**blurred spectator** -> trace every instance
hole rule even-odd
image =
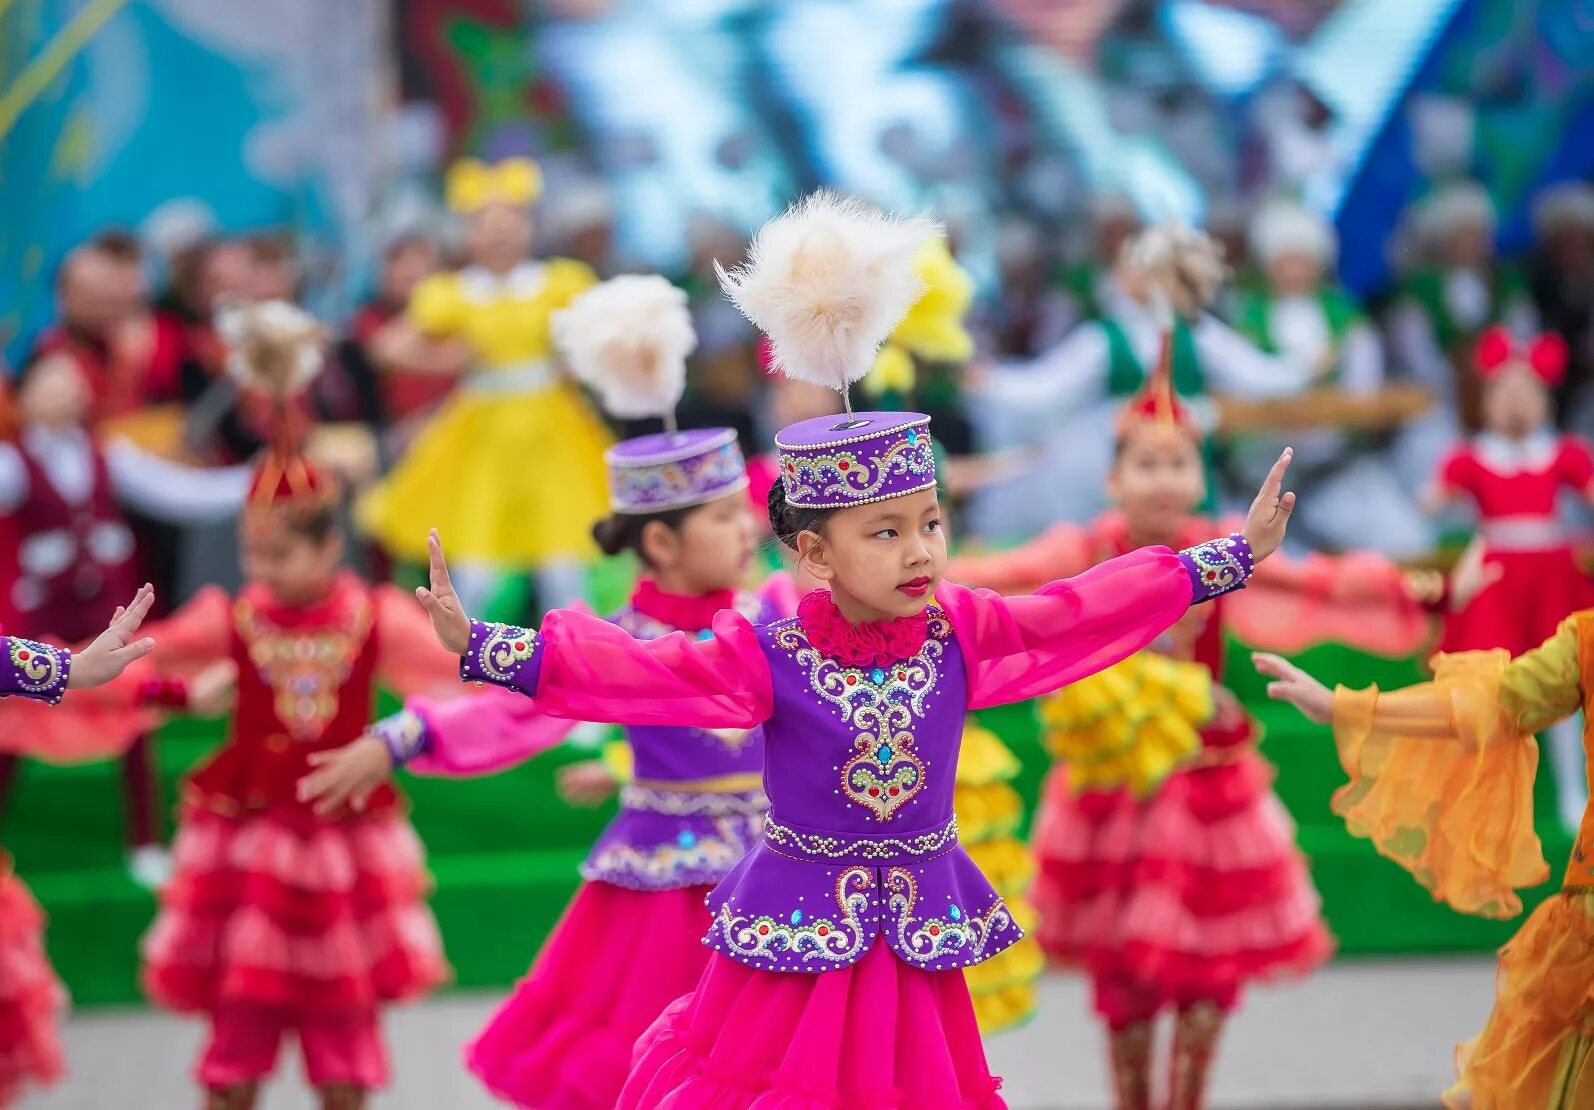
[[[1594,428],[1594,400],[1588,388],[1594,377],[1594,184],[1570,182],[1547,189],[1537,198],[1532,211],[1537,246],[1531,260],[1530,287],[1544,327],[1560,334],[1567,344],[1569,355],[1566,377],[1557,390],[1557,413],[1563,425],[1574,424],[1586,432]]]
[[[471,354],[465,343],[411,342],[413,334],[386,326],[401,317],[417,284],[443,268],[442,254],[429,236],[414,234],[395,239],[383,251],[375,295],[354,314],[349,337],[340,346],[340,360],[356,378],[374,379],[380,403],[384,456],[395,459],[456,386],[469,366]]]
[[[1074,317],[1069,326],[1085,320],[1096,320],[1115,313],[1121,306],[1125,295],[1117,280],[1116,261],[1123,246],[1144,224],[1134,201],[1126,193],[1104,192],[1091,199],[1089,232],[1084,255],[1075,258],[1063,272],[1061,285],[1073,302]]]
[[[1385,381],[1383,352],[1377,332],[1355,302],[1332,279],[1337,245],[1332,227],[1314,213],[1295,203],[1279,201],[1265,205],[1252,222],[1249,239],[1262,286],[1237,300],[1235,322],[1238,330],[1264,351],[1279,355],[1297,376],[1293,391],[1331,389],[1366,398],[1377,394]],[[1297,539],[1338,551],[1369,547],[1397,558],[1414,558],[1431,549],[1433,537],[1412,496],[1397,481],[1386,460],[1369,439],[1327,428],[1288,436],[1244,436],[1231,443],[1226,453],[1235,489],[1256,488],[1285,446],[1296,448],[1290,483],[1301,496]]]
[[[1002,219],[996,233],[996,258],[999,280],[993,297],[978,306],[972,329],[984,339],[984,347],[1001,358],[1030,358],[1057,344],[1082,317],[1074,298],[1053,280],[1054,255],[1048,244],[1047,232],[1034,220],[1019,215]]]
[[[143,283],[140,252],[136,241],[123,233],[109,232],[70,251],[61,264],[57,279],[58,321],[39,336],[27,362],[49,357],[61,357],[74,364],[89,390],[92,422],[125,415],[148,405],[173,400],[178,394],[182,348],[181,328],[161,324],[150,315]]]
[[[1468,182],[1446,186],[1416,209],[1414,229],[1422,262],[1404,281],[1400,303],[1391,322],[1391,343],[1404,371],[1436,389],[1452,404],[1462,425],[1471,432],[1481,428],[1479,382],[1471,358],[1478,336],[1491,325],[1504,323],[1514,333],[1527,334],[1536,330],[1536,315],[1519,271],[1496,257],[1494,241],[1497,218],[1492,200],[1481,186]]]
[[[243,241],[249,260],[249,275],[246,283],[245,298],[251,301],[280,300],[296,304],[302,297],[303,276],[298,254],[291,239],[284,235],[267,233],[250,236]]]

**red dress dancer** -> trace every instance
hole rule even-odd
[[[458,662],[438,648],[414,599],[389,586],[372,587],[338,567],[343,542],[336,529],[336,483],[300,454],[280,403],[316,364],[314,323],[284,304],[245,309],[235,331],[249,371],[278,399],[279,426],[256,468],[240,531],[247,583],[235,599],[212,587],[155,629],[156,653],[123,679],[180,706],[188,701],[181,677],[216,659],[231,659],[237,667],[236,709],[226,744],[186,780],[174,849],[175,873],[143,945],[145,990],[159,1006],[207,1017],[211,1032],[197,1074],[216,1108],[252,1108],[260,1081],[272,1073],[283,1034],[297,1034],[309,1079],[329,1108],[361,1107],[367,1091],[385,1085],[389,1073],[377,1017],[381,1005],[422,995],[448,977],[436,925],[424,902],[429,885],[422,852],[397,791],[384,785],[359,806],[321,813],[296,798],[311,755],[358,740],[370,720],[379,686],[407,696],[456,684]]]
[[[1502,648],[1517,657],[1547,640],[1568,614],[1594,605],[1594,579],[1579,565],[1572,535],[1558,518],[1558,501],[1563,489],[1594,500],[1594,449],[1582,438],[1555,433],[1549,421],[1549,394],[1564,374],[1567,352],[1564,340],[1550,332],[1525,345],[1518,344],[1504,329],[1493,329],[1480,340],[1476,359],[1482,379],[1486,431],[1453,449],[1441,464],[1437,492],[1442,499],[1469,499],[1476,508],[1485,565],[1494,581],[1457,612],[1448,617],[1441,651],[1448,652]]]
[[[1095,1009],[1109,1029],[1114,1085],[1120,1110],[1150,1107],[1154,1022],[1162,1010],[1176,1012],[1168,1106],[1180,1110],[1204,1106],[1207,1076],[1223,1023],[1249,982],[1313,971],[1334,950],[1290,818],[1272,790],[1273,768],[1256,750],[1261,731],[1222,685],[1225,635],[1241,612],[1249,634],[1266,633],[1258,596],[1290,601],[1294,625],[1281,630],[1293,649],[1315,638],[1361,639],[1388,651],[1413,650],[1427,626],[1394,563],[1360,555],[1355,576],[1337,576],[1323,558],[1290,564],[1277,557],[1261,567],[1246,589],[1192,610],[1145,653],[1043,702],[1041,713],[1060,756],[1078,759],[1049,775],[1032,837],[1041,870],[1031,896],[1041,919],[1037,934],[1050,959],[1087,970],[1092,979]],[[956,561],[948,574],[1005,592],[1024,591],[1040,576],[1069,576],[1153,542],[1181,544],[1213,527],[1192,513],[1204,494],[1199,433],[1156,375],[1148,391],[1125,412],[1111,482],[1120,507],[1087,527],[1060,526],[1014,552]],[[1185,745],[1198,748],[1192,760],[1154,787],[1163,770],[1186,755]],[[1160,519],[1167,535],[1149,535]]]

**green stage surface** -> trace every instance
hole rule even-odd
[[[406,779],[416,826],[428,847],[437,885],[433,901],[460,987],[506,985],[521,974],[575,887],[577,865],[611,810],[570,810],[553,789],[554,768],[583,754],[560,750],[503,774],[474,781]],[[79,1006],[137,1002],[137,943],[153,912],[152,896],[132,883],[123,868],[120,789],[115,762],[66,767],[27,763],[0,831],[0,838],[51,917],[47,946]],[[1262,698],[1262,682],[1237,648],[1231,683],[1267,726],[1264,753],[1279,767],[1278,791],[1296,819],[1331,923],[1345,954],[1384,954],[1487,949],[1506,940],[1515,924],[1463,917],[1437,904],[1402,871],[1350,836],[1328,811],[1329,794],[1343,780],[1327,733]],[[1326,645],[1300,657],[1309,669],[1350,684],[1404,685],[1419,679],[1415,663],[1375,660]],[[219,722],[181,721],[169,726],[160,736],[159,763],[167,800],[176,797],[175,781],[207,753],[222,735]],[[1023,760],[1022,792],[1033,802],[1047,764],[1029,706],[1014,706],[982,715]],[[1570,851],[1570,836],[1555,825],[1552,786],[1544,775],[1539,788],[1542,839],[1554,873]],[[611,598],[622,571],[614,570],[603,593]],[[1532,894],[1532,905],[1553,889],[1553,882]]]

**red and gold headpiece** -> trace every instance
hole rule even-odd
[[[1163,333],[1158,359],[1153,370],[1138,393],[1129,400],[1119,414],[1116,433],[1120,442],[1134,430],[1143,427],[1161,428],[1170,432],[1190,435],[1199,440],[1203,437],[1203,432],[1191,413],[1179,400],[1172,385],[1171,363],[1172,355],[1172,330]]]
[[[335,476],[315,465],[305,454],[302,445],[308,419],[294,404],[322,368],[323,327],[308,314],[287,302],[269,301],[223,312],[218,321],[218,329],[229,348],[229,371],[244,389],[263,397],[271,403],[269,440],[257,459],[244,511],[301,514],[317,512],[337,503],[341,492]]]
[[[1486,381],[1514,365],[1528,370],[1550,388],[1554,388],[1563,382],[1569,356],[1566,340],[1559,333],[1547,332],[1526,341],[1521,341],[1507,328],[1498,325],[1486,330],[1480,337],[1474,352],[1478,375]]]

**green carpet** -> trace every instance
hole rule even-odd
[[[577,864],[611,810],[569,810],[553,790],[553,768],[582,754],[559,751],[503,774],[473,781],[406,779],[417,828],[428,846],[437,887],[433,901],[460,986],[505,985],[521,974],[575,886]],[[65,768],[33,763],[25,767],[0,836],[52,919],[47,941],[57,967],[80,1006],[136,1001],[137,942],[152,913],[152,898],[129,881],[122,867],[120,791],[116,763],[97,763]],[[1347,834],[1328,811],[1329,794],[1343,780],[1327,732],[1262,699],[1262,683],[1237,651],[1232,684],[1268,728],[1263,750],[1279,768],[1278,791],[1296,819],[1333,927],[1346,954],[1485,949],[1505,941],[1514,924],[1467,918],[1436,904],[1405,873]],[[1307,668],[1352,684],[1402,685],[1418,679],[1414,664],[1374,660],[1327,646],[1302,656]],[[983,715],[1023,760],[1022,792],[1033,802],[1047,765],[1029,707],[1017,705]],[[217,722],[174,722],[160,737],[159,764],[168,800],[179,776],[204,755],[221,735]],[[1571,847],[1565,831],[1544,827],[1542,834],[1551,867],[1557,869]],[[1553,791],[1546,775],[1540,782],[1540,813],[1553,823]],[[1533,903],[1554,888],[1551,883],[1528,900]],[[620,571],[602,593],[610,599]]]

